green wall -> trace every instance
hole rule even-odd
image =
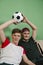
[[[37,28],[37,35],[36,39],[42,39],[43,41],[43,0],[0,0],[0,24],[1,24],[11,19],[12,14],[17,11],[21,11],[25,16],[27,16],[28,19],[37,26],[38,30]],[[11,30],[15,27],[16,28],[17,27],[21,29],[25,27],[25,26],[28,27],[29,27],[27,24],[21,23],[22,24],[15,25],[11,25],[6,29],[5,30],[6,35],[10,37],[11,33],[10,35]],[[31,29],[32,28],[30,28],[30,29]]]

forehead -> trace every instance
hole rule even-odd
[[[29,33],[31,32],[27,30],[22,33]]]
[[[14,33],[11,35],[21,35],[21,33],[20,33],[16,32],[18,33]]]

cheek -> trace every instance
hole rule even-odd
[[[26,35],[29,37],[31,35]]]
[[[22,38],[20,37],[17,39],[20,40]]]
[[[14,35],[13,37],[12,35],[12,39],[15,39]]]

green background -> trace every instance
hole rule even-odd
[[[11,19],[12,18],[12,14],[17,11],[19,11],[23,13],[29,20],[37,26],[37,35],[36,39],[40,39],[43,40],[43,0],[0,0],[0,24],[1,24]],[[23,29],[21,28],[28,27],[29,27],[31,29],[29,26],[30,25],[28,25],[25,23],[21,23],[17,25],[11,24],[13,25],[10,25],[6,30],[5,28],[5,32],[6,36],[9,36],[10,38],[11,34],[10,34],[12,29],[17,27],[18,28]],[[32,31],[31,30],[31,32],[32,32]]]

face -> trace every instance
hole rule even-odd
[[[15,33],[13,34],[12,35],[12,40],[14,44],[18,45],[18,43],[21,37],[21,34],[19,33]]]
[[[30,37],[30,32],[27,30],[22,33],[24,40],[28,40]]]

